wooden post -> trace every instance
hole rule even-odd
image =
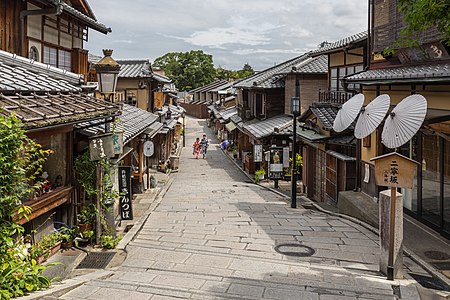
[[[389,232],[389,254],[388,258],[387,275],[387,279],[389,280],[393,280],[394,278],[394,252],[395,230],[395,222],[396,200],[396,196],[397,192],[395,187],[391,187],[390,207]]]
[[[98,164],[96,168],[96,185],[97,193],[96,206],[97,210],[96,221],[96,244],[100,244],[101,228],[101,219],[102,209],[101,204],[102,184],[102,169],[100,164]]]

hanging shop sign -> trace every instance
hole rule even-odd
[[[90,157],[91,161],[97,161],[104,158],[110,158],[115,156],[114,148],[113,133],[105,133],[107,134],[98,135],[91,138],[89,142]]]
[[[119,155],[123,153],[123,132],[115,132],[117,133],[113,133],[113,142],[114,154],[119,154]]]
[[[262,162],[263,160],[263,145],[261,144],[255,144],[254,147],[254,162]]]
[[[119,189],[120,197],[119,195],[120,202],[119,200],[120,215],[122,220],[133,220],[132,201],[131,178],[131,166],[119,166]]]
[[[151,141],[146,141],[143,145],[143,153],[146,157],[150,157],[153,156],[154,152],[154,143]]]
[[[283,147],[271,147],[270,150],[269,174],[269,178],[272,179],[282,179],[284,174],[283,173]]]

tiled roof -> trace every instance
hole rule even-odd
[[[233,115],[230,118],[230,120],[236,124],[237,124],[241,122],[242,122],[242,118],[237,114]]]
[[[62,5],[63,11],[82,21],[88,25],[91,28],[105,34],[112,32],[111,28],[107,27],[103,24],[98,22],[95,19],[88,16],[77,10],[66,3],[62,1],[57,1],[58,4]]]
[[[370,70],[346,77],[345,80],[349,82],[355,82],[369,85],[370,84],[390,83],[399,82],[431,82],[446,81],[450,80],[450,63],[440,63],[436,64],[432,64],[415,66],[410,66],[380,69]]]
[[[229,83],[225,80],[220,80],[213,82],[209,84],[205,85],[201,87],[199,87],[190,91],[189,90],[189,94],[195,93],[197,92],[201,92],[210,91],[220,86]]]
[[[325,129],[330,130],[334,129],[333,128],[333,124],[339,109],[338,107],[332,104],[328,103],[313,103],[313,105],[304,113],[300,116],[299,121],[303,122],[306,121],[309,114],[312,113],[316,116]]]
[[[162,83],[170,83],[173,81],[168,77],[160,74],[154,73],[152,73],[152,78],[153,78],[158,81]]]
[[[5,115],[9,115],[12,113],[23,122],[26,129],[40,128],[52,125],[71,123],[77,123],[104,116],[110,116],[115,114],[119,110],[116,105],[79,93],[69,93],[71,94],[43,95],[34,94],[26,96],[18,94],[11,96],[0,94],[0,114]]]
[[[280,115],[264,120],[254,120],[249,124],[243,123],[243,129],[248,132],[252,135],[257,139],[269,136],[274,132],[274,128],[281,130],[291,125],[293,120],[291,116],[285,115]]]
[[[122,78],[135,78],[148,77],[152,76],[150,69],[150,64],[149,60],[117,60],[117,61],[120,65],[119,77]]]
[[[311,51],[311,55],[315,56],[318,55],[327,53],[335,51],[339,49],[343,49],[352,47],[352,45],[363,41],[367,39],[367,31],[363,31],[363,32],[358,33],[340,40],[332,43],[325,43],[324,46],[318,49]]]
[[[223,120],[228,121],[232,115],[237,115],[237,108],[233,107],[220,112],[219,115]]]
[[[285,70],[290,69],[294,66],[300,64],[304,61],[310,59],[309,54],[305,54],[287,61],[275,66],[254,74],[234,84],[234,86],[238,88],[263,88],[267,89],[272,88],[280,88],[284,87],[284,80],[280,80],[284,77],[280,74]]]
[[[326,74],[328,71],[328,56],[325,55],[321,55],[316,57],[311,57],[307,59],[300,61],[296,65],[288,66],[284,69],[279,72],[282,74],[292,73],[297,74]]]
[[[45,64],[7,52],[0,50],[0,63],[4,69],[0,72],[0,80],[13,77],[13,81],[17,81],[17,85],[27,84],[32,81],[39,83],[39,85],[41,81],[43,85],[47,84],[46,81],[53,81],[47,83],[52,85],[54,84],[59,85],[61,80],[61,87],[52,90],[61,91],[66,89],[72,91],[77,88],[69,85],[80,85],[83,80],[83,75],[77,74]],[[47,88],[37,87],[32,87],[27,90],[44,90]],[[9,82],[8,86],[12,84]],[[4,89],[1,86],[0,89]]]
[[[121,121],[118,124],[118,130],[124,132],[123,139],[124,143],[128,142],[146,130],[147,128],[158,120],[158,116],[152,113],[130,105],[124,104],[121,117],[119,117]]]

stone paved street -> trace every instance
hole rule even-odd
[[[399,294],[394,292],[391,282],[378,272],[378,237],[364,228],[349,221],[307,209],[292,209],[286,204],[285,199],[262,187],[252,184],[224,155],[217,144],[211,143],[206,160],[193,158],[190,146],[195,138],[205,132],[211,135],[203,120],[188,119],[187,146],[182,152],[179,173],[175,173],[171,187],[136,236],[127,247],[127,257],[120,267],[114,269],[112,275],[104,279],[93,280],[61,296],[62,299],[153,299],[315,299],[325,300],[364,299],[397,299]],[[275,252],[275,246],[288,243],[307,245],[316,251],[311,257],[286,256]],[[408,289],[406,280],[400,282],[403,299],[415,299],[406,296]],[[287,251],[296,250],[291,247],[279,247]]]

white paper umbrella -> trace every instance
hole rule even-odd
[[[386,94],[382,94],[377,97],[366,106],[366,107],[362,109],[355,127],[354,134],[356,138],[361,139],[366,137],[372,133],[380,124],[386,115],[389,109],[390,103],[390,97]]]
[[[420,128],[425,118],[427,111],[427,101],[422,95],[416,94],[407,97],[400,102],[392,111],[386,119],[382,134],[382,143],[389,148],[397,148],[408,142],[417,132]]]
[[[364,94],[357,94],[344,103],[341,108],[338,112],[333,124],[333,130],[336,132],[341,132],[348,128],[356,118],[360,112],[364,102]]]

